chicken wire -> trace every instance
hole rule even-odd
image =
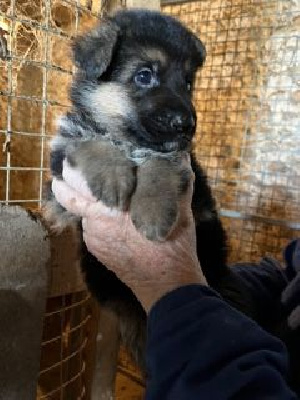
[[[108,1],[91,0],[63,1],[59,0],[1,0],[0,5],[0,43],[2,44],[0,52],[0,142],[2,147],[0,165],[0,202],[7,204],[21,204],[29,208],[38,208],[42,203],[44,183],[49,175],[48,142],[55,133],[55,121],[57,116],[64,113],[70,105],[68,98],[68,87],[72,77],[73,69],[70,56],[70,39],[94,25],[99,17],[107,10]]]
[[[47,306],[47,311],[44,318],[40,371],[37,392],[37,400],[65,400],[86,399],[90,399],[91,381],[93,363],[93,359],[91,356],[94,352],[96,328],[94,323],[97,319],[97,314],[95,304],[91,299],[87,292],[78,292],[48,299]]]
[[[197,77],[194,95],[198,120],[195,148],[197,157],[207,172],[217,200],[229,239],[231,261],[258,260],[262,255],[270,254],[280,258],[282,249],[290,238],[299,236],[300,224],[300,122],[299,114],[300,94],[300,4],[299,0],[204,0],[179,4],[164,4],[163,11],[180,19],[202,39],[207,49],[207,60],[203,69]]]

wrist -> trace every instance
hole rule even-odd
[[[168,293],[174,291],[174,290],[184,286],[196,284],[207,286],[207,282],[199,266],[198,268],[192,271],[190,271],[187,275],[187,271],[183,271],[183,273],[180,278],[172,281],[166,278],[158,278],[154,281],[140,282],[135,285],[132,288],[136,296],[141,303],[147,313],[149,313],[150,310],[155,303]]]

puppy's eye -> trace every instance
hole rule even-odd
[[[137,72],[134,77],[134,80],[137,86],[144,87],[153,87],[156,81],[155,77],[151,69],[149,68],[144,67]]]

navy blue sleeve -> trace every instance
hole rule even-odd
[[[156,303],[149,314],[148,323],[147,358],[148,374],[146,396],[146,400],[188,400],[211,399],[216,400],[291,399],[297,398],[290,390],[287,385],[285,379],[288,367],[287,355],[284,346],[280,341],[261,329],[257,324],[229,306],[212,289],[199,285],[192,285],[179,288],[166,295]]]

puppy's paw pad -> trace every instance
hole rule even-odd
[[[158,226],[142,226],[138,228],[136,225],[137,230],[150,241],[154,241],[161,242],[165,241],[169,233],[169,229],[164,229]]]
[[[133,223],[138,231],[145,236],[148,240],[155,241],[164,241],[168,236],[172,230],[176,223],[177,219],[177,212],[176,208],[170,208],[164,212],[160,212],[159,208],[154,209],[153,212],[149,212],[149,209],[143,210],[143,206],[139,207],[131,210],[131,218]]]

